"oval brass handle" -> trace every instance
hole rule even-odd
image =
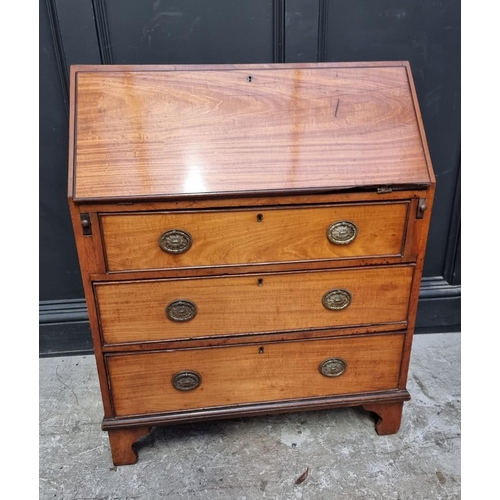
[[[352,296],[350,292],[344,289],[334,289],[325,293],[322,299],[322,303],[325,308],[329,310],[336,311],[341,310],[346,308],[350,305],[352,300]]]
[[[180,391],[188,391],[196,389],[201,383],[201,375],[194,371],[189,370],[185,370],[177,373],[173,376],[172,380],[172,384],[174,388]]]
[[[183,322],[188,321],[192,319],[196,316],[197,312],[197,308],[195,304],[188,300],[175,300],[168,304],[165,311],[167,318],[173,321],[178,322]]]
[[[337,221],[330,225],[327,231],[327,237],[330,242],[336,244],[341,245],[345,245],[351,243],[356,237],[358,233],[358,229],[355,223],[345,220]]]
[[[184,253],[189,250],[191,246],[193,241],[192,236],[188,232],[178,229],[172,229],[165,232],[159,237],[158,244],[162,250],[168,253],[175,254],[179,254]]]
[[[337,377],[341,375],[346,371],[347,367],[347,363],[344,359],[340,358],[332,357],[334,358],[329,358],[323,361],[318,367],[319,371],[323,376],[328,377]]]

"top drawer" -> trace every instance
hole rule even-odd
[[[380,257],[396,257],[402,255],[409,203],[408,201],[389,203],[375,203],[311,207],[246,209],[114,214],[100,214],[107,268],[110,272],[250,264]]]

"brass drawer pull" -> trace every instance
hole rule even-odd
[[[329,310],[335,311],[345,309],[350,305],[352,300],[352,296],[350,292],[344,289],[333,289],[324,294],[322,299],[322,303],[325,308]]]
[[[166,316],[171,320],[177,322],[183,322],[188,321],[192,319],[196,316],[197,312],[197,308],[195,304],[188,300],[175,300],[168,304],[165,310]]]
[[[330,242],[336,244],[341,245],[345,245],[351,243],[356,237],[358,233],[358,229],[356,225],[350,221],[344,220],[342,221],[337,221],[330,225],[327,231],[327,237]]]
[[[195,371],[185,370],[187,371],[182,371],[175,374],[172,379],[172,384],[174,388],[180,391],[190,391],[196,389],[201,383],[201,375]]]
[[[347,365],[346,361],[341,358],[337,358],[329,358],[322,362],[319,366],[319,371],[323,376],[328,377],[337,377],[343,374],[347,370]]]
[[[173,229],[165,232],[159,237],[158,244],[162,250],[168,253],[175,254],[179,254],[184,253],[189,250],[192,244],[193,240],[191,235],[187,232],[182,230],[177,229]]]

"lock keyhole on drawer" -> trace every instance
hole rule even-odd
[[[263,215],[261,214],[257,214],[257,222],[262,222],[263,220]]]
[[[263,354],[264,352],[264,347],[259,347],[259,354]]]

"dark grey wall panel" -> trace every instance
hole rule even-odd
[[[461,222],[461,170],[459,169],[458,177],[456,182],[455,195],[451,217],[449,235],[446,254],[445,257],[445,266],[443,275],[446,280],[453,285],[461,285],[461,230],[460,232]]]
[[[77,258],[66,199],[68,125],[67,120],[68,68],[71,64],[181,64],[393,60],[409,60],[412,67],[438,184],[417,320],[417,331],[457,331],[460,327],[460,194],[459,160],[460,140],[460,2],[456,0],[348,0],[255,0],[249,3],[230,0],[40,0],[40,300],[40,352],[45,355],[91,351],[90,333]]]
[[[83,292],[66,197],[67,173],[67,138],[68,124],[64,83],[64,55],[53,30],[56,26],[49,17],[51,14],[50,5],[40,1],[39,46],[40,51],[39,96],[40,107],[39,114],[39,139],[40,143],[39,158],[40,171],[39,178],[39,268],[40,300],[69,299],[83,297]]]
[[[438,297],[430,299],[420,299],[417,313],[415,334],[425,333],[458,332],[461,330],[461,300],[459,295],[455,297]]]
[[[316,62],[318,55],[318,26],[319,0],[287,0],[285,3],[285,62]]]
[[[192,64],[227,63],[253,63],[273,61],[273,0],[254,0],[250,2],[236,2],[232,0],[192,0],[188,2],[171,0],[149,0],[139,1],[107,0],[105,4],[114,64]]]
[[[461,233],[459,232],[455,257],[453,269],[452,279],[451,283],[454,285],[458,285],[461,284]]]
[[[92,338],[88,321],[84,322],[54,323],[44,323],[40,324],[39,341],[39,356],[43,357],[73,355],[89,354],[93,353]]]
[[[351,0],[328,2],[328,15],[325,42],[325,60],[333,61],[410,60],[437,181],[436,198],[424,272],[425,276],[442,276],[443,270],[459,165],[460,137],[460,2],[456,0],[445,0],[437,2],[433,0]]]
[[[53,0],[56,7],[56,14],[64,50],[67,69],[69,72],[69,65],[74,64],[100,64],[101,60],[95,26],[94,11],[92,0]]]

